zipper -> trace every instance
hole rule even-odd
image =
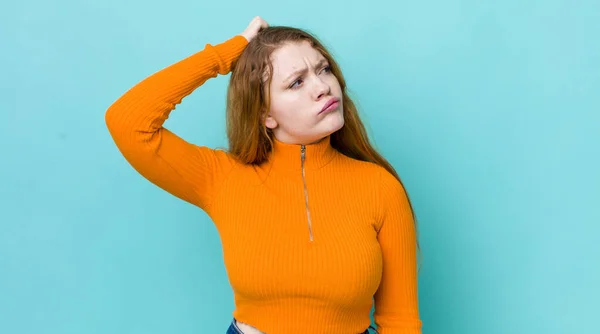
[[[305,155],[306,149],[305,145],[301,145],[301,160],[302,172],[302,176],[304,187],[305,202],[307,217],[309,233],[310,240],[312,243],[313,239],[312,223],[311,220],[310,211],[308,198],[308,194],[306,181],[305,174]]]

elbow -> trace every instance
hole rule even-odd
[[[108,107],[104,114],[104,121],[107,128],[113,139],[117,140],[120,138],[122,139],[129,136],[129,133],[133,132],[134,129],[132,128],[130,112],[118,101]]]
[[[110,133],[112,134],[117,127],[117,113],[114,107],[110,106],[105,112],[104,114],[104,118],[105,124],[107,127]]]
[[[109,133],[113,140],[116,145],[121,148],[121,146],[125,145],[130,140],[131,136],[131,130],[127,126],[124,121],[124,115],[123,110],[111,106],[105,111],[104,116],[104,121]]]

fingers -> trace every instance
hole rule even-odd
[[[245,30],[242,34],[248,41],[251,41],[258,33],[261,29],[266,28],[268,27],[268,23],[259,16],[255,16],[250,22],[246,29]]]
[[[254,17],[250,24],[252,27],[253,32],[258,33],[259,30],[263,28],[267,28],[268,26],[267,22],[259,16],[255,16],[257,17]]]

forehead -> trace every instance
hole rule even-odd
[[[297,70],[313,66],[321,60],[325,58],[319,51],[312,47],[308,41],[302,41],[304,42],[287,43],[272,53],[271,60],[275,76],[285,76]]]

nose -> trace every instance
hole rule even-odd
[[[314,91],[315,97],[317,100],[325,96],[329,95],[331,89],[330,85],[317,76],[315,80],[314,81]]]

